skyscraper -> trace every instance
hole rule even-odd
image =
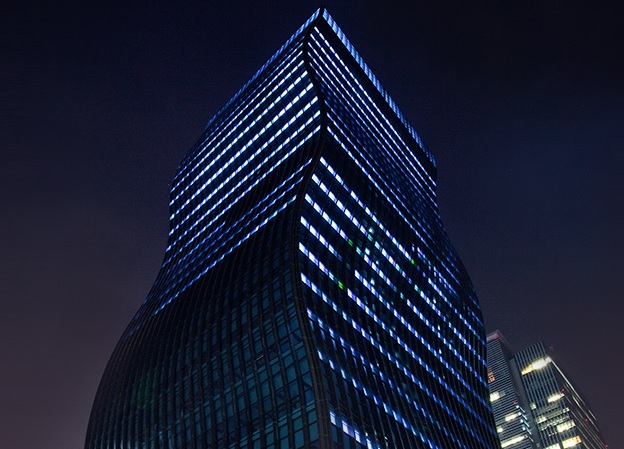
[[[556,362],[543,342],[539,342],[517,353],[515,357],[518,365],[543,449],[604,449],[606,445],[599,429],[596,418],[590,409],[588,403],[570,381]]]
[[[150,292],[124,333],[109,362],[95,400],[87,434],[86,448],[323,448],[497,448],[486,383],[485,334],[477,299],[467,274],[445,234],[436,203],[434,158],[327,12],[317,11],[213,118],[180,165],[171,189],[169,240],[162,267]]]
[[[497,430],[502,449],[510,448],[515,449],[537,449],[539,441],[534,433],[534,426],[525,393],[515,361],[513,351],[511,347],[500,331],[496,331],[487,335],[487,349],[488,381],[490,393],[490,400]]]

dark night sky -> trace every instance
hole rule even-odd
[[[164,252],[168,225],[168,187],[178,164],[210,118],[321,3],[313,1],[236,2],[118,2],[82,2],[10,7],[0,20],[2,125],[0,136],[3,150],[1,201],[0,289],[0,447],[8,449],[80,449],[95,391],[112,349],[154,280]],[[477,288],[488,331],[500,328],[517,350],[542,339],[554,348],[557,358],[590,401],[611,449],[624,448],[621,377],[624,370],[622,319],[622,194],[624,76],[616,10],[600,0],[577,6],[559,0],[511,2],[353,2],[327,0],[325,5],[437,158],[440,207],[445,225]]]

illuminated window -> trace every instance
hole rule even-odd
[[[580,437],[579,436],[575,436],[575,437],[568,439],[562,442],[563,448],[570,448],[575,446],[581,443],[582,442]]]
[[[572,428],[576,425],[574,421],[571,420],[558,425],[557,426],[557,431],[560,433],[564,432]]]
[[[507,422],[511,421],[515,419],[519,416],[520,416],[520,413],[516,412],[512,413],[511,413],[505,416],[505,421]]]
[[[516,444],[522,441],[527,438],[526,435],[520,435],[501,442],[501,448],[505,448],[512,445]]]
[[[555,402],[563,397],[564,397],[564,395],[560,393],[559,393],[552,395],[547,398],[548,403],[550,403]]]

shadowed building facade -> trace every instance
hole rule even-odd
[[[317,11],[216,115],[182,161],[171,187],[169,240],[162,267],[151,291],[124,333],[107,366],[94,403],[85,446],[90,449],[149,448],[493,448],[498,446],[488,399],[485,357],[485,334],[477,298],[467,274],[445,234],[436,204],[435,160],[327,12]]]

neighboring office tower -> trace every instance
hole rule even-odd
[[[535,449],[539,446],[535,443],[536,437],[527,401],[519,374],[516,366],[511,347],[500,331],[497,330],[487,335],[487,349],[488,381],[493,414],[502,449]]]
[[[86,448],[449,448],[484,449],[498,447],[488,396],[485,359],[485,334],[477,298],[467,274],[445,234],[436,204],[434,159],[329,15],[322,10],[314,14],[207,125],[205,132],[183,160],[173,181],[170,206],[171,227],[164,261],[153,288],[124,333],[108,364],[95,400],[87,434]]]
[[[542,449],[563,449],[569,448],[582,449],[603,449],[607,447],[598,427],[596,419],[586,402],[564,374],[542,342],[540,342],[519,352],[515,356],[542,445]]]

